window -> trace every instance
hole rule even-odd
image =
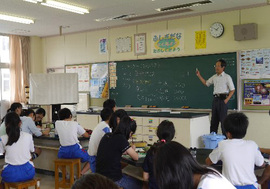
[[[0,101],[5,100],[10,101],[10,71],[9,67],[10,61],[9,42],[9,37],[7,36],[1,36],[0,34]]]
[[[9,37],[7,36],[0,36],[0,63],[10,63],[9,45]]]

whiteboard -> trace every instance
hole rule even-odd
[[[79,102],[78,91],[78,74],[76,73],[54,73],[52,74],[30,74],[30,93],[29,104],[49,105],[52,104],[74,104]]]

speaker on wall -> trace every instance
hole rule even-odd
[[[256,23],[249,23],[251,24],[247,24],[235,25],[233,26],[234,30],[234,37],[235,41],[239,41],[248,40],[256,39],[258,38],[257,25]]]

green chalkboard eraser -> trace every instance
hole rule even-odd
[[[148,108],[148,105],[142,105],[141,108]]]
[[[132,105],[125,105],[126,108],[128,108],[132,107]]]

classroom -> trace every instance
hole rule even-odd
[[[49,125],[53,130],[59,109],[69,108],[74,118],[90,134],[102,120],[100,116],[103,104],[108,99],[115,99],[117,109],[124,109],[137,124],[137,128],[131,142],[146,142],[151,146],[159,139],[156,135],[157,126],[164,120],[173,121],[175,128],[175,140],[187,148],[194,147],[200,149],[205,147],[200,136],[209,134],[212,112],[213,88],[204,86],[196,74],[198,69],[205,80],[215,74],[215,67],[217,59],[223,59],[227,62],[226,73],[231,76],[236,90],[228,103],[228,114],[242,112],[248,117],[249,125],[244,139],[253,141],[261,148],[270,148],[269,140],[270,104],[269,96],[270,86],[270,34],[270,22],[268,18],[270,10],[270,0],[241,0],[235,1],[227,0],[195,1],[189,0],[181,1],[173,0],[166,2],[159,0],[117,1],[102,0],[98,1],[83,1],[69,0],[57,1],[86,8],[87,12],[81,15],[42,5],[53,0],[0,0],[0,48],[1,106],[1,120],[5,115],[7,110],[13,102],[21,102],[23,109],[43,107],[47,113],[42,120],[42,128]],[[54,175],[56,170],[54,160],[56,160],[61,141],[41,137],[34,137],[34,145],[43,151],[33,162],[36,168],[36,174],[40,178],[41,188],[57,188]],[[21,54],[26,59],[27,71],[21,74],[27,74],[24,86],[19,86],[21,75],[11,77],[13,66],[6,62],[7,51],[4,51],[4,39],[10,42],[9,35],[15,36],[28,37],[28,51]],[[123,173],[142,180],[142,164],[123,160],[128,166],[123,169]],[[1,18],[5,14],[32,19],[34,23],[26,24],[11,22]],[[74,79],[65,74],[76,74],[76,86],[63,84],[50,88],[58,80],[74,83]],[[89,138],[78,138],[83,149],[88,149]],[[4,91],[6,69],[8,72],[8,97]],[[154,9],[172,8],[163,12]],[[61,79],[54,77],[58,74],[64,74]],[[4,158],[0,158],[0,164],[4,166]],[[217,134],[223,134],[220,125]],[[54,138],[55,134],[51,132],[46,134]],[[175,39],[166,41],[162,43],[163,38]],[[15,88],[16,84],[18,94],[14,94]],[[60,95],[55,88],[62,90]],[[163,50],[162,45],[169,47]],[[37,80],[39,85],[33,85]],[[73,94],[68,95],[66,90]],[[255,61],[252,65],[250,59]],[[204,5],[197,6],[200,2]],[[171,48],[169,43],[174,43]]]

